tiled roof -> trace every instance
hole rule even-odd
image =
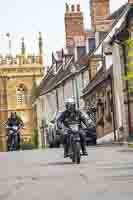
[[[126,8],[128,4],[129,3],[127,3],[123,5],[109,16],[107,19],[115,19],[119,18],[119,17],[123,12]]]
[[[63,82],[73,76],[73,75],[70,70],[68,66],[68,68],[64,70],[63,66],[60,71],[57,75],[53,76],[54,77],[48,80],[46,85],[44,85],[40,91],[40,94],[39,95],[41,96],[46,94],[57,88],[61,83],[62,85],[62,81]],[[79,74],[81,69],[82,70],[84,69],[83,65],[81,68],[79,65],[75,65],[77,69],[77,70]]]
[[[48,74],[45,76],[40,85],[38,88],[39,92],[39,96],[41,96],[48,92],[49,92],[58,86],[59,84],[70,76],[74,76],[73,75],[70,71],[69,65],[70,66],[72,62],[69,63],[70,59],[65,65],[60,65],[60,68],[57,74],[55,72],[55,74],[53,73],[54,67],[55,66],[51,66],[51,68],[49,70]],[[73,63],[77,69],[78,73],[81,69],[82,71],[86,66],[87,68],[88,62],[88,57],[90,56],[86,55],[79,58],[79,60],[75,63]]]
[[[70,75],[70,76],[72,75],[69,69],[69,67],[66,67],[68,68],[64,70],[65,67],[62,65],[58,73],[54,75],[52,71],[53,70],[51,66],[51,68],[46,76],[42,81],[38,89],[39,89],[39,95],[42,95],[46,93],[56,87],[57,87],[58,84]],[[95,87],[95,84],[99,83],[101,80],[102,82],[105,77],[103,76],[103,72],[99,72],[95,80],[94,80],[90,83],[87,86],[84,90],[83,93],[85,94],[87,92],[91,91],[91,89]],[[122,6],[108,17],[107,19],[115,19],[115,23],[114,21],[113,26],[115,25],[126,8],[128,4],[125,4]],[[86,56],[82,56],[75,64],[77,68],[77,70],[82,70],[83,67],[88,65],[89,57],[91,55],[84,55]]]
[[[112,72],[112,67],[110,67],[108,71],[104,72],[102,67],[100,71],[99,72],[98,74],[97,72],[96,78],[90,82],[88,84],[84,90],[83,89],[83,93],[82,97],[87,95],[91,93],[93,91],[94,91],[95,88],[108,78],[108,77]]]
[[[86,89],[85,87],[83,91],[83,96],[92,92],[92,90],[94,90],[98,85],[99,84],[105,80],[107,76],[108,73],[110,73],[110,71],[107,71],[105,74],[106,74],[106,77],[103,73],[102,69],[101,69],[96,76],[96,77],[93,81],[89,82],[87,86],[86,85]],[[130,10],[130,6],[127,4],[129,3],[125,4],[116,11],[111,15],[110,15],[108,19],[115,19],[114,24],[113,22],[113,27],[115,27],[115,26],[119,20],[120,20],[124,13],[128,12]],[[111,66],[110,70],[113,68]],[[120,29],[119,31],[121,31]]]

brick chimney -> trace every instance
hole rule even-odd
[[[110,1],[108,0],[90,0],[90,6],[91,20],[92,28],[94,28],[96,26],[97,22],[97,21],[101,21],[105,19],[110,13],[110,4],[109,6]]]
[[[84,27],[84,21],[83,14],[80,9],[80,4],[74,5],[75,4],[70,5],[66,4],[66,10],[64,18],[65,26],[65,34],[66,42],[66,46],[73,45],[68,43],[72,43],[72,39],[74,42],[74,38],[78,36],[83,36],[83,38],[85,34]]]
[[[130,4],[133,4],[133,0],[128,0],[129,5]]]

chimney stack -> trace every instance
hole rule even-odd
[[[129,5],[130,4],[133,4],[133,0],[128,0]]]
[[[97,21],[101,20],[105,18],[110,15],[110,0],[90,0],[90,5],[91,21],[92,27],[95,27],[97,23]]]
[[[80,12],[80,4],[77,4],[77,12]]]

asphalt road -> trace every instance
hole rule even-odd
[[[133,199],[133,150],[130,150],[125,147],[88,147],[88,157],[83,157],[80,165],[72,164],[69,159],[64,159],[62,149],[39,150],[35,151],[28,151],[5,153],[0,153],[0,200],[69,200],[95,200],[99,199],[106,200],[114,199],[128,200]]]

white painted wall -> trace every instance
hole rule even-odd
[[[53,117],[55,114],[57,110],[56,97],[56,92],[54,89],[54,91],[45,95],[45,100],[44,98],[45,104],[45,109],[44,116],[42,113],[42,117],[46,117],[45,118],[48,124],[53,118]]]
[[[62,93],[66,92],[62,90],[64,90],[63,86],[60,86],[58,89],[58,95],[59,107],[59,111],[63,111],[64,109],[64,94]]]
[[[35,105],[36,103],[37,113],[37,124],[38,128],[37,126],[38,130],[39,142],[39,148],[43,147],[42,146],[41,132],[40,130],[41,122],[41,117],[42,119],[41,112],[42,114],[41,109],[41,102],[40,97],[36,100]]]
[[[37,106],[37,112],[38,124],[39,136],[39,140],[40,148],[42,145],[40,128],[42,120],[44,120],[45,119],[47,124],[52,120],[55,115],[55,114],[57,111],[56,93],[55,89],[54,91],[51,92],[38,98],[36,102]],[[70,98],[73,96],[73,83],[72,79],[70,79],[66,81],[64,85],[62,85],[57,89],[58,93],[59,109],[59,111],[63,111],[65,109],[65,105],[64,103],[65,99]],[[77,82],[79,93],[79,97],[81,110],[84,106],[84,103],[82,99],[80,99],[80,96],[82,93],[83,88],[88,84],[89,76],[88,70],[83,72],[83,78],[81,73],[77,75]]]
[[[72,80],[71,79],[67,81],[64,86],[64,99],[71,98],[73,95],[73,91]]]
[[[105,56],[106,70],[107,70],[112,66],[113,62],[113,60],[112,55],[107,55]]]
[[[81,89],[84,89],[87,85],[89,82],[89,74],[88,70],[85,70],[83,74],[83,88]]]
[[[125,115],[124,106],[124,101],[123,88],[122,73],[121,74],[122,70],[122,69],[120,57],[120,53],[119,46],[116,44],[114,44],[113,49],[113,69],[114,85],[115,102],[116,108],[116,116],[118,127],[123,126],[123,122],[125,121],[124,119]]]

